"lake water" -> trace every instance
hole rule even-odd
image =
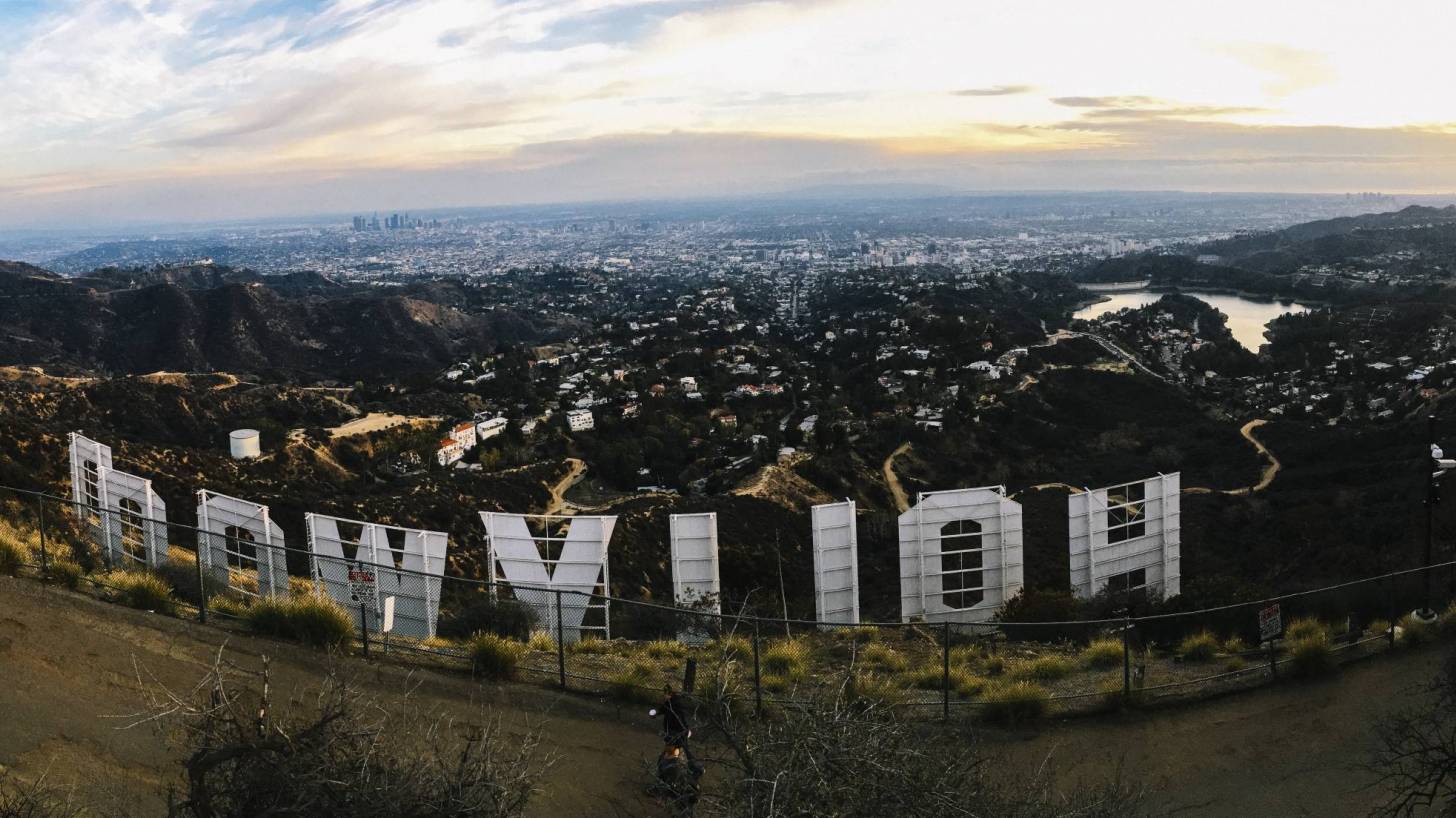
[[[1281,315],[1307,312],[1310,307],[1293,302],[1287,303],[1257,301],[1234,295],[1190,292],[1184,290],[1183,294],[1193,296],[1217,309],[1228,317],[1228,325],[1235,339],[1243,346],[1251,351],[1257,352],[1261,344],[1265,343],[1264,331],[1268,323]],[[1081,309],[1074,313],[1073,318],[1090,320],[1126,308],[1139,308],[1155,302],[1165,293],[1142,290],[1102,293],[1110,299]]]

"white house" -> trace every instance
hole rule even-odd
[[[494,437],[502,433],[506,427],[507,423],[507,419],[503,417],[495,417],[480,422],[476,424],[476,433],[478,441],[483,441]]]
[[[685,392],[694,392],[698,391],[698,385],[695,377],[689,376],[683,376],[679,381],[681,389]]]
[[[456,425],[452,431],[450,437],[459,443],[463,451],[467,451],[475,446],[477,442],[476,427],[473,422],[468,421]]]
[[[590,430],[594,429],[594,417],[592,411],[585,409],[573,410],[567,412],[567,419],[570,430],[574,432]]]
[[[439,450],[436,457],[439,464],[443,467],[449,466],[461,460],[466,452],[465,447],[454,437],[441,439]]]

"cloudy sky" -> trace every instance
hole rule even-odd
[[[150,219],[203,219],[383,208],[755,194],[827,184],[912,182],[967,189],[1135,189],[1438,192],[1456,191],[1456,101],[1449,62],[1456,2],[1412,0],[1381,6],[1338,0],[1224,0],[1218,3],[926,0],[105,0],[0,0],[0,217],[12,224]]]

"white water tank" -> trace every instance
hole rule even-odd
[[[249,459],[259,457],[261,453],[260,436],[259,431],[252,429],[239,429],[230,433],[230,451],[233,459]]]

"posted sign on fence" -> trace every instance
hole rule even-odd
[[[376,579],[374,571],[358,562],[349,567],[348,578],[350,593],[352,600],[359,603],[373,603],[375,599],[376,587]]]
[[[1261,642],[1277,639],[1282,632],[1282,617],[1279,603],[1274,603],[1269,606],[1260,610],[1258,614],[1260,635]]]

